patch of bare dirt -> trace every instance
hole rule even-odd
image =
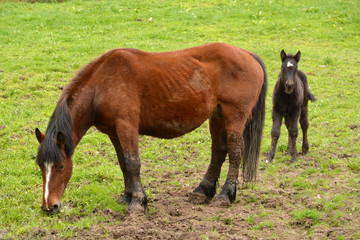
[[[336,239],[343,237],[347,239],[353,239],[353,234],[357,231],[354,227],[360,225],[360,213],[353,209],[349,209],[347,203],[340,207],[343,213],[349,213],[349,215],[335,216],[333,211],[328,213],[323,209],[325,202],[331,200],[331,195],[324,196],[320,193],[313,196],[302,195],[297,189],[281,179],[292,179],[309,167],[318,167],[315,159],[306,156],[306,161],[295,171],[289,167],[284,166],[276,175],[266,176],[266,170],[260,170],[257,187],[250,189],[239,187],[235,203],[228,208],[221,208],[209,205],[195,205],[188,201],[189,194],[196,186],[189,183],[189,179],[196,179],[200,182],[205,170],[193,169],[187,169],[184,173],[177,170],[170,170],[160,173],[149,170],[150,166],[144,161],[143,170],[144,188],[152,190],[152,196],[149,200],[149,214],[138,215],[134,214],[129,215],[109,209],[94,209],[92,214],[101,215],[107,220],[99,222],[88,229],[73,229],[75,239],[202,239]],[[334,194],[353,191],[342,176],[320,175],[322,176],[309,176],[307,181],[316,182],[317,178],[331,178],[333,181],[330,189],[327,185],[319,186],[319,191],[327,192],[331,190]],[[321,212],[321,225],[317,224],[313,219],[306,217],[297,221],[293,216],[293,212],[302,208],[313,209]],[[57,233],[49,234],[40,229],[34,229],[31,234],[34,238],[55,239]],[[114,195],[114,202],[119,199],[121,195]],[[168,184],[174,180],[179,184]],[[67,221],[78,221],[75,217]],[[150,182],[145,179],[157,179]]]
[[[201,239],[202,237],[210,239],[282,239],[300,239],[304,230],[291,229],[287,229],[287,212],[283,216],[278,214],[279,210],[285,211],[285,212],[294,210],[287,202],[293,197],[293,193],[279,189],[270,188],[269,191],[255,191],[254,194],[240,194],[234,205],[229,208],[220,208],[207,205],[194,205],[188,201],[188,194],[194,189],[191,187],[186,187],[182,189],[174,190],[174,186],[163,185],[164,181],[158,181],[162,186],[162,190],[149,202],[150,210],[148,215],[124,215],[108,209],[102,211],[95,209],[93,214],[102,214],[106,216],[108,221],[93,226],[89,229],[76,232],[76,239],[193,239]],[[272,226],[268,226],[264,225],[260,230],[254,233],[252,229],[257,225],[261,224],[264,208],[269,216],[273,215],[271,219]],[[254,223],[246,219],[254,217]],[[160,178],[166,178],[165,174]]]

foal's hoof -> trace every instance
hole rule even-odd
[[[200,192],[191,192],[189,195],[189,201],[195,204],[201,204],[208,203],[210,199],[204,194]]]
[[[303,156],[308,155],[306,154],[310,151],[306,150],[302,150],[299,154]]]
[[[269,152],[267,156],[267,161],[270,163],[272,163],[273,159],[275,155],[274,153]]]
[[[213,199],[210,205],[210,206],[214,207],[229,208],[231,205],[231,203],[227,196],[221,195],[220,197],[219,195]]]

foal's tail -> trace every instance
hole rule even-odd
[[[317,100],[313,94],[309,91],[309,100],[313,102],[315,102]]]
[[[252,182],[256,180],[256,176],[258,167],[262,136],[265,118],[265,103],[267,88],[267,77],[265,65],[258,55],[252,54],[254,58],[261,66],[263,70],[264,74],[264,79],[260,95],[256,104],[252,111],[252,118],[248,122],[245,128],[244,133],[244,141],[245,147],[243,161],[243,182]]]

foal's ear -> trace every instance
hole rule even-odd
[[[62,132],[58,132],[56,139],[56,143],[60,148],[64,146],[65,142],[65,137],[63,133]]]
[[[300,61],[301,53],[302,52],[298,51],[294,58],[295,58],[296,62],[299,62]]]
[[[286,58],[286,54],[284,50],[282,50],[280,55],[281,57],[282,62],[284,62],[284,61]]]
[[[35,130],[35,134],[37,139],[39,143],[41,143],[45,137],[46,136],[42,133],[40,131],[37,127]]]

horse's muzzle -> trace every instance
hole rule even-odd
[[[41,207],[43,211],[49,214],[57,214],[59,212],[60,208],[60,204],[55,204],[53,205],[49,208],[48,209],[43,207]]]
[[[293,88],[285,88],[285,93],[290,94],[293,92]]]
[[[294,87],[294,83],[293,82],[289,83],[287,83],[289,82],[285,83],[285,93],[290,94],[293,92]]]

